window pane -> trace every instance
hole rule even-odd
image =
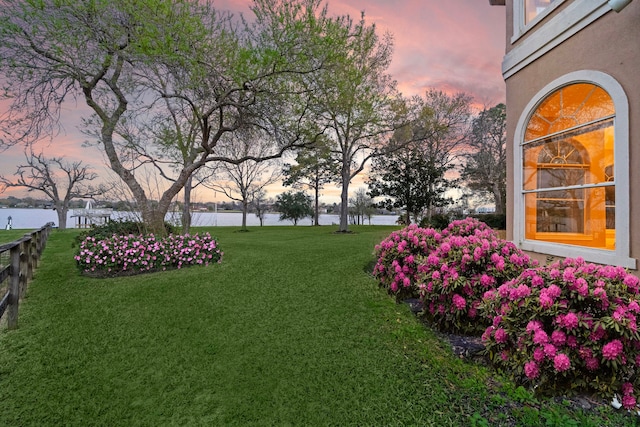
[[[523,181],[525,190],[535,190],[539,188],[547,188],[608,182],[613,182],[613,175],[605,173],[608,166],[612,172],[614,155],[613,140],[613,119],[608,119],[601,122],[594,123],[574,130],[525,145],[523,151]]]
[[[542,232],[569,233],[584,233],[584,208],[585,200],[584,196],[585,190],[575,190],[550,191],[539,193],[536,202],[536,232]]]
[[[526,222],[525,237],[528,239],[608,249],[615,249],[615,223],[611,224],[612,218],[615,214],[615,205],[609,201],[610,194],[615,193],[615,186],[611,187],[552,191],[537,193],[530,193],[525,196]]]
[[[564,87],[553,93],[540,104],[531,118],[528,124],[525,136],[525,141],[530,141],[550,134],[555,133],[613,115],[615,111],[611,98],[603,89],[591,84],[582,83]]]
[[[528,23],[545,10],[550,4],[552,0],[525,0],[525,24]]]

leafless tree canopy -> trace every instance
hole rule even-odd
[[[43,192],[53,204],[58,214],[59,229],[65,229],[70,200],[81,198],[93,198],[106,192],[107,188],[103,185],[93,186],[88,183],[97,178],[97,174],[91,170],[90,166],[84,164],[80,161],[68,161],[60,157],[47,158],[42,153],[38,154],[31,151],[25,152],[26,164],[19,165],[15,174],[15,180],[0,174],[0,191],[10,187],[20,187],[25,188],[29,191]]]
[[[243,209],[242,228],[246,230],[246,218],[249,206],[263,195],[265,187],[278,181],[281,177],[280,168],[276,167],[277,159],[266,161],[257,161],[252,159],[239,162],[218,162],[209,180],[205,181],[205,186],[221,193],[230,199],[241,202]],[[236,132],[220,144],[220,152],[229,159],[239,159],[251,157],[261,158],[269,151],[272,144],[267,133],[244,130],[244,132]]]

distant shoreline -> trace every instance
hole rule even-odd
[[[2,207],[0,214],[0,229],[4,231],[8,222],[8,216],[12,217],[12,229],[36,229],[49,222],[53,222],[57,228],[58,224],[57,212],[52,209],[36,208],[12,208]],[[238,211],[220,211],[216,212],[206,211],[197,211],[192,213],[192,226],[196,227],[203,226],[242,226],[242,213]],[[373,215],[371,219],[371,225],[397,225],[398,215],[388,215]],[[281,226],[293,225],[291,221],[280,221],[279,213],[271,212],[265,215],[263,225],[268,226],[276,225]],[[113,210],[111,220],[126,219],[139,219],[139,213],[128,211],[117,211]],[[320,225],[338,225],[340,221],[338,214],[320,214]],[[260,221],[254,213],[248,213],[247,218],[247,226],[261,226]],[[67,228],[77,228],[75,222],[78,218],[72,217],[74,209],[70,209],[67,216]],[[169,212],[165,218],[168,222],[176,223],[180,216],[181,212]],[[298,222],[298,226],[311,225],[313,220],[309,217]],[[369,220],[365,218],[364,224],[369,225]]]

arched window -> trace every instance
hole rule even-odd
[[[587,260],[620,265],[635,268],[635,260],[629,258],[628,145],[628,105],[626,96],[618,83],[608,75],[593,71],[572,73],[550,84],[533,99],[523,113],[516,129],[515,180],[515,189],[521,193],[514,202],[514,237],[523,249],[560,256],[581,256]]]
[[[613,131],[615,110],[612,98],[601,88],[591,83],[578,83],[565,86],[553,92],[538,106],[527,124],[523,146],[526,237],[530,239],[581,245],[585,246],[610,249],[615,248],[615,229],[607,229],[606,188],[615,191],[615,181],[606,174],[606,168],[614,164],[614,136]]]

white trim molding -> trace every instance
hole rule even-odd
[[[621,12],[624,8],[630,4],[632,0],[608,0],[609,6],[616,12]]]
[[[516,44],[511,51],[505,55],[502,65],[502,72],[505,80],[548,52],[604,15],[612,10],[608,0],[575,0],[542,25],[540,21],[566,0],[556,0],[540,15],[528,24],[524,26],[524,11],[523,0],[514,0],[514,35],[511,41],[513,45],[522,36],[529,31],[532,31],[529,36]]]
[[[512,44],[527,32],[537,25],[545,17],[567,0],[555,0],[543,11],[537,15],[534,19],[527,23],[525,17],[525,0],[515,0],[513,4],[513,35],[511,39]]]
[[[629,172],[629,106],[628,99],[622,87],[613,77],[600,71],[582,70],[567,74],[549,83],[532,98],[519,117],[512,145],[514,156],[514,177],[513,198],[514,202],[513,235],[515,243],[523,250],[563,257],[581,257],[590,262],[620,266],[636,270],[636,259],[630,257],[630,195]],[[615,208],[616,239],[615,250],[608,250],[525,239],[525,208],[523,186],[523,163],[522,154],[524,138],[528,122],[539,104],[555,91],[565,86],[576,83],[592,83],[604,89],[612,98],[615,108],[614,135],[614,166],[616,210]]]

